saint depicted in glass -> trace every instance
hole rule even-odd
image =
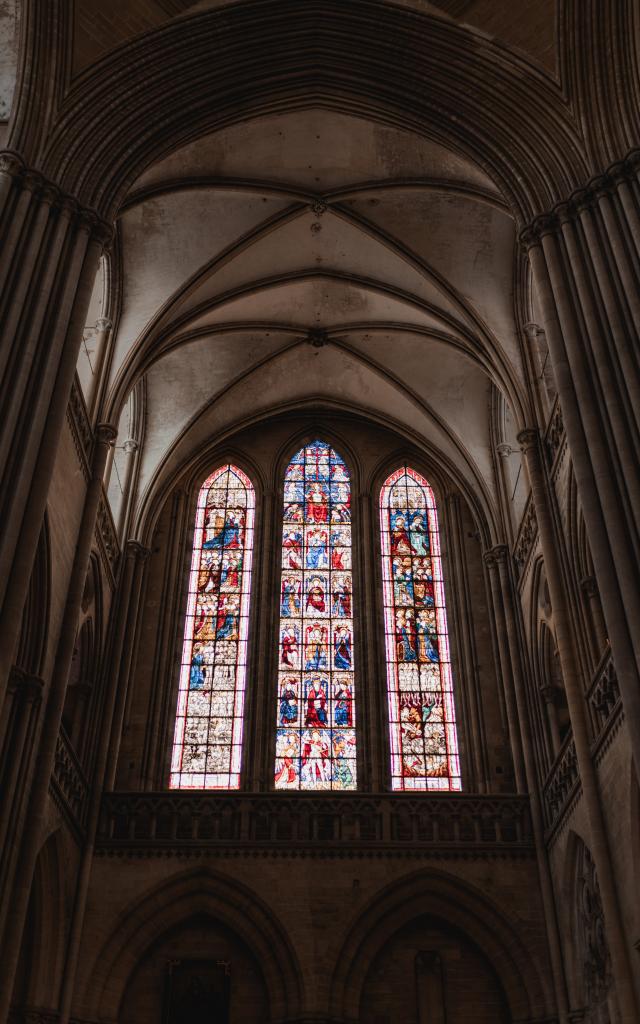
[[[226,465],[215,471],[205,482],[199,493],[195,529],[171,770],[171,788],[234,789],[239,788],[242,739],[255,500],[252,483],[236,466]]]
[[[354,712],[354,673],[350,485],[348,471],[342,458],[325,442],[313,441],[295,455],[285,473],[279,643],[278,656],[277,729],[275,781],[276,789],[305,790],[352,790],[356,788],[356,742]]]
[[[461,784],[437,514],[433,493],[426,480],[411,468],[404,466],[389,476],[382,489],[380,500],[384,605],[390,733],[392,789],[397,790],[460,790]]]

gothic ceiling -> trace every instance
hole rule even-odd
[[[406,5],[451,19],[526,55],[553,74],[556,69],[556,0],[539,0],[535,3],[525,0],[499,0],[398,0]],[[74,11],[75,18],[73,69],[77,73],[123,42],[184,14],[230,3],[234,0],[118,0],[113,0],[107,5],[97,0],[76,0]]]
[[[240,426],[274,410],[299,407],[311,401],[355,410],[389,424],[434,452],[458,472],[488,509],[495,498],[489,418],[491,380],[516,406],[522,375],[513,295],[515,234],[513,222],[491,180],[478,167],[434,142],[362,119],[320,109],[258,118],[196,140],[148,168],[131,189],[119,221],[121,305],[110,376],[111,401],[118,410],[142,373],[145,381],[145,436],[139,484],[140,501],[156,477],[175,471],[214,437],[222,440]]]

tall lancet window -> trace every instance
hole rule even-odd
[[[254,489],[248,477],[235,466],[226,465],[216,470],[204,483],[198,497],[179,690],[171,769],[171,788],[238,789],[240,780],[249,608],[255,503]]]
[[[356,788],[356,738],[355,729],[350,480],[344,461],[327,443],[317,440],[303,447],[293,458],[285,474],[277,701],[277,726],[275,787],[287,790],[352,790]]]
[[[389,476],[382,489],[380,499],[384,604],[392,784],[393,790],[460,790],[461,784],[437,514],[433,492],[425,479],[407,465]]]

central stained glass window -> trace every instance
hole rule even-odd
[[[317,439],[304,447],[293,457],[285,473],[278,671],[275,787],[282,790],[352,790],[356,788],[356,745],[355,722],[350,481],[346,465],[338,453],[326,443]]]
[[[424,478],[407,465],[390,475],[382,488],[380,502],[384,606],[390,734],[392,789],[397,790],[461,790],[461,783],[437,511],[432,489]]]

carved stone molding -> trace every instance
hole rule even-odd
[[[86,820],[88,789],[88,785],[82,769],[70,742],[63,730],[61,730],[56,744],[55,759],[52,781],[64,803],[64,810],[71,815],[74,824],[82,828]]]
[[[90,468],[90,458],[93,441],[93,434],[77,375],[72,386],[67,414],[68,420],[77,454],[86,479],[89,480]]]
[[[96,525],[96,531],[104,564],[113,580],[117,564],[120,554],[120,549],[113,521],[106,496],[103,492],[98,511]]]
[[[135,851],[136,856],[176,855],[233,850],[248,855],[258,855],[266,849],[287,856],[369,856],[442,855],[470,857],[532,855],[533,849],[527,798],[514,796],[497,797],[433,794],[427,797],[346,795],[321,797],[284,794],[222,794],[169,792],[158,794],[108,794],[104,797],[97,846],[100,853],[120,855]]]
[[[554,827],[566,809],[570,799],[579,784],[579,774],[577,756],[574,742],[570,733],[566,739],[548,775],[543,788],[543,798],[546,822],[549,829]]]
[[[520,525],[513,552],[514,561],[518,578],[522,576],[530,558],[538,533],[538,527],[534,503],[530,495],[529,496]]]
[[[136,540],[129,540],[125,546],[125,550],[128,557],[132,557],[137,561],[143,563],[147,561],[151,554],[151,549],[147,548],[143,544]]]
[[[101,423],[96,426],[95,433],[95,443],[100,444],[104,444],[110,446],[114,444],[117,438],[117,427],[109,423]]]
[[[562,411],[557,398],[549,420],[545,436],[544,443],[549,467],[551,468],[554,464],[565,439],[565,432]]]
[[[620,702],[620,692],[617,675],[610,649],[608,649],[596,671],[593,681],[587,693],[587,697],[594,721],[594,730],[596,738],[601,734],[614,714]]]

